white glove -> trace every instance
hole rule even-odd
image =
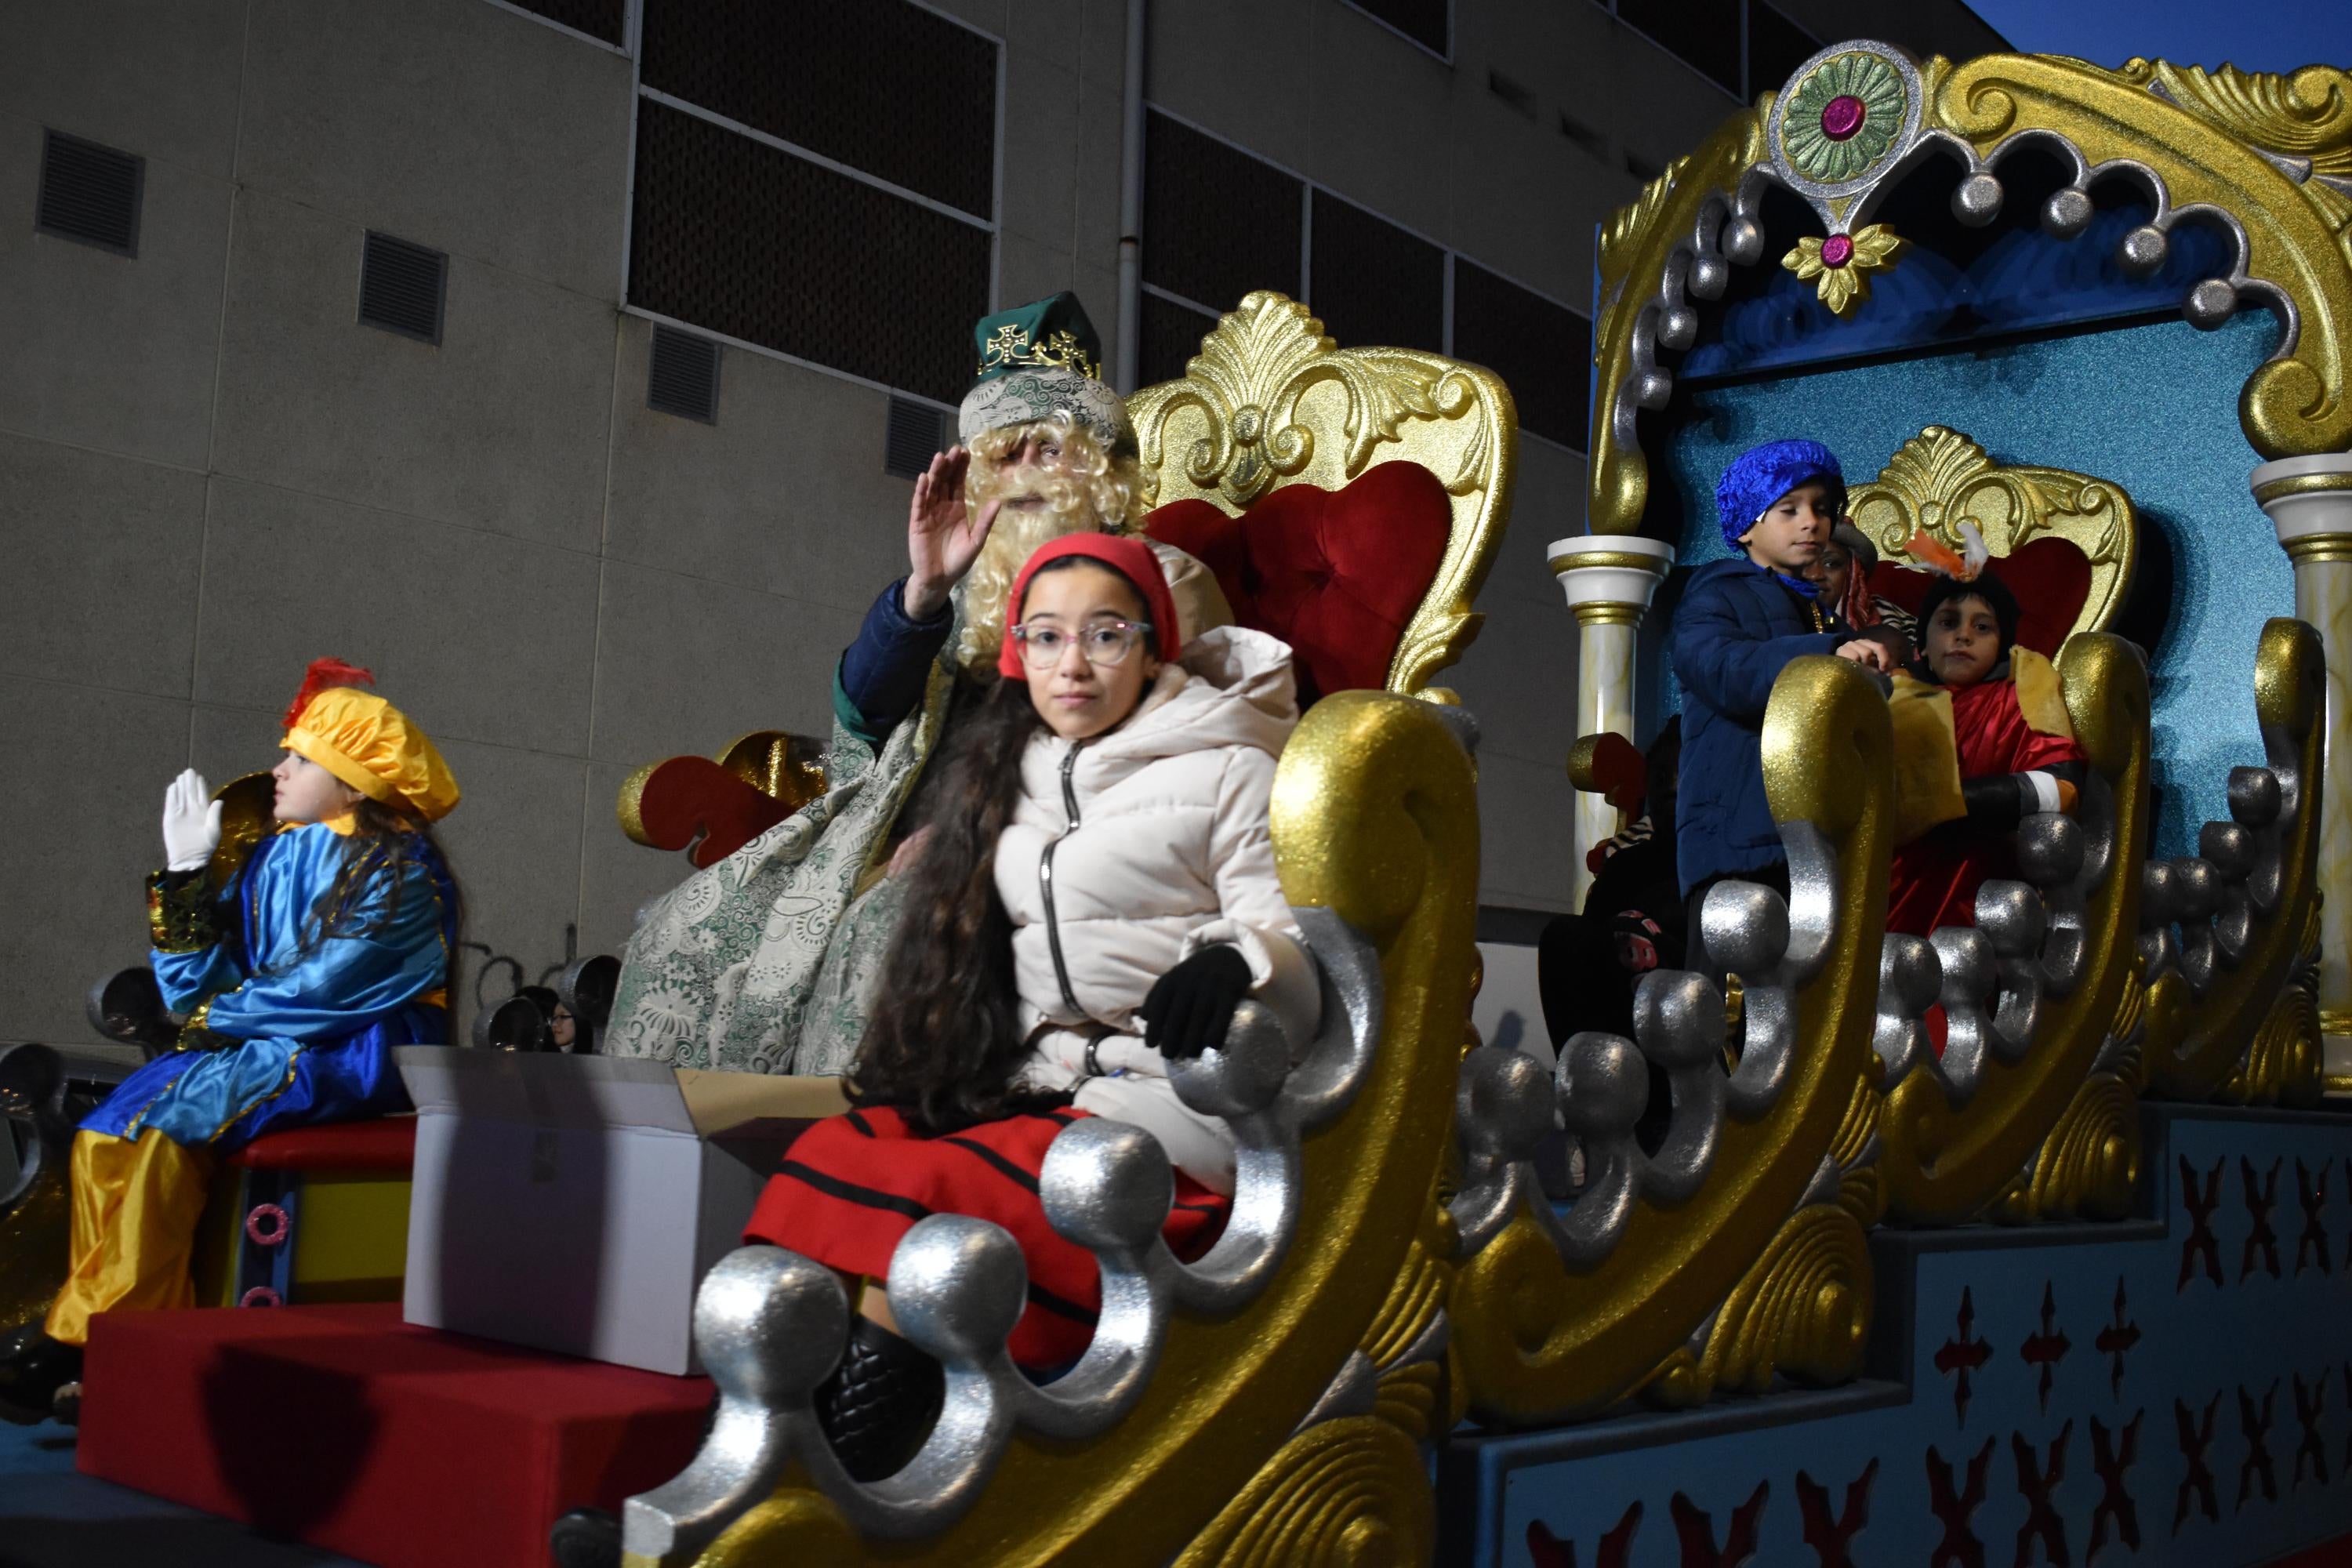
[[[162,823],[167,868],[173,872],[194,871],[204,868],[221,840],[222,804],[210,800],[211,790],[204,777],[193,769],[184,770],[167,789]]]

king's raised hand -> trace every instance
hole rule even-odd
[[[964,498],[964,484],[971,459],[969,452],[959,446],[935,456],[926,472],[918,478],[910,505],[908,526],[909,572],[902,595],[902,608],[911,620],[929,620],[944,610],[950,592],[971,568],[994,523],[1000,503],[990,500],[975,515]]]

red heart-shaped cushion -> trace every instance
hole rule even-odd
[[[1295,650],[1302,704],[1327,691],[1383,688],[1399,642],[1442,565],[1452,522],[1451,503],[1437,478],[1417,463],[1400,460],[1379,464],[1337,492],[1305,484],[1285,486],[1262,498],[1236,519],[1204,500],[1185,500],[1155,510],[1145,521],[1150,537],[1185,551],[1209,567],[1232,605],[1238,624],[1280,637]]]
[[[2051,534],[2027,542],[2007,557],[1993,559],[1989,568],[2018,598],[2021,613],[2018,643],[2054,658],[2087,600],[2092,571],[2087,556],[2072,542]],[[1869,588],[1874,595],[1887,598],[1915,616],[1933,575],[1883,561],[1869,575]]]

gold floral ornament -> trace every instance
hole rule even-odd
[[[1822,303],[1843,319],[1868,292],[1867,273],[1890,267],[1907,243],[1885,225],[1874,224],[1850,234],[1834,233],[1822,238],[1804,237],[1780,261],[1801,280],[1814,281]]]

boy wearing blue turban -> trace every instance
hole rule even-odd
[[[1715,882],[1733,876],[1788,889],[1788,861],[1766,798],[1760,759],[1760,731],[1772,684],[1786,664],[1805,655],[1833,654],[1885,672],[1895,667],[1885,643],[1845,628],[1809,577],[1845,507],[1845,489],[1838,458],[1818,441],[1790,439],[1765,443],[1739,456],[1717,486],[1718,519],[1725,542],[1739,555],[1703,565],[1693,574],[1672,626],[1672,658],[1683,692],[1683,748],[1676,817],[1678,879],[1689,902],[1694,957],[1704,952],[1696,931],[1705,892]]]

